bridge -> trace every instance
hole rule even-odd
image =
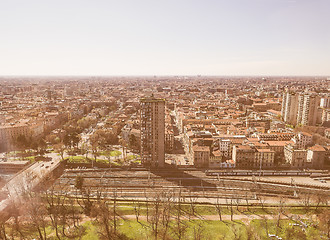
[[[11,206],[15,206],[15,204],[19,204],[25,194],[32,191],[34,189],[41,183],[54,174],[61,165],[60,158],[56,156],[52,158],[52,161],[42,162],[36,162],[31,165],[25,169],[22,170],[12,177],[5,185],[1,190],[5,194],[7,194],[7,198],[3,199],[0,203],[0,220],[7,220],[10,216],[8,210]]]

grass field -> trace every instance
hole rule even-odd
[[[278,226],[271,220],[253,220],[249,223],[245,223],[241,221],[221,221],[199,220],[183,220],[181,223],[181,236],[178,235],[178,226],[176,221],[170,221],[168,230],[167,230],[165,239],[182,239],[193,240],[197,239],[202,240],[228,240],[237,239],[241,240],[258,239],[277,239],[275,238],[267,238],[268,234],[276,235],[282,239],[299,240],[311,240],[324,239],[321,232],[313,226],[309,226],[304,231],[302,227],[292,225],[294,222],[287,220],[281,220]],[[126,220],[119,220],[118,223],[117,234],[121,236],[113,239],[132,239],[136,240],[155,239],[155,233],[151,224],[146,221]],[[91,220],[89,220],[82,223],[83,235],[81,239],[84,240],[95,240],[104,239],[101,237],[102,227],[98,222]],[[47,227],[47,234],[50,239],[55,239],[55,230],[51,227]],[[164,229],[160,223],[157,233],[157,239],[163,239]],[[61,237],[61,239],[68,240],[77,238],[67,237]],[[37,233],[32,233],[30,234],[37,237]]]

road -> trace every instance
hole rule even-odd
[[[48,154],[47,157],[52,157],[52,161],[46,162],[37,162],[29,166],[29,167],[13,176],[6,184],[1,190],[2,191],[6,192],[8,197],[0,202],[0,213],[12,204],[14,203],[19,204],[20,201],[25,193],[31,190],[35,187],[49,174],[58,167],[60,161],[60,157],[55,154]]]

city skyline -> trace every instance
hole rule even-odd
[[[312,1],[271,1],[254,0],[250,1],[159,1],[155,2],[151,1],[92,1],[59,1],[53,2],[36,0],[27,2],[21,1],[2,1],[0,9],[0,28],[2,32],[2,41],[0,47],[0,75],[11,76],[28,75],[32,76],[61,75],[100,75],[104,76],[123,75],[131,76],[154,75],[182,75],[257,76],[282,76],[286,75],[297,76],[309,75],[326,76],[330,74],[327,64],[330,60],[330,33],[327,29],[330,17],[327,13],[330,3],[324,0]]]

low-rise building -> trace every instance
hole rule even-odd
[[[207,146],[200,146],[196,145],[192,147],[193,151],[193,155],[194,165],[196,167],[208,167],[209,163],[210,153],[210,148]]]
[[[315,145],[307,149],[307,159],[306,166],[308,167],[317,168],[321,168],[324,166],[324,162],[326,154],[326,152],[325,148],[319,145]]]
[[[166,129],[165,132],[165,152],[169,153],[169,152],[173,151],[174,145],[174,134],[172,130]]]
[[[296,168],[303,168],[306,166],[307,156],[307,150],[303,149],[299,149],[295,147],[291,144],[287,144],[284,149],[284,153],[285,163],[289,164],[291,167]]]
[[[256,168],[260,167],[261,168],[270,168],[274,167],[274,160],[275,152],[269,149],[256,149],[254,162],[253,167]]]
[[[255,153],[255,149],[248,145],[234,145],[233,148],[232,159],[237,167],[240,168],[250,168],[254,165]]]
[[[312,135],[308,133],[304,132],[300,132],[294,136],[292,140],[294,143],[295,147],[300,149],[304,149],[308,146],[312,145]]]
[[[228,139],[219,139],[218,144],[219,142],[219,150],[222,156],[226,158],[228,158],[230,155],[230,149],[231,141]]]

